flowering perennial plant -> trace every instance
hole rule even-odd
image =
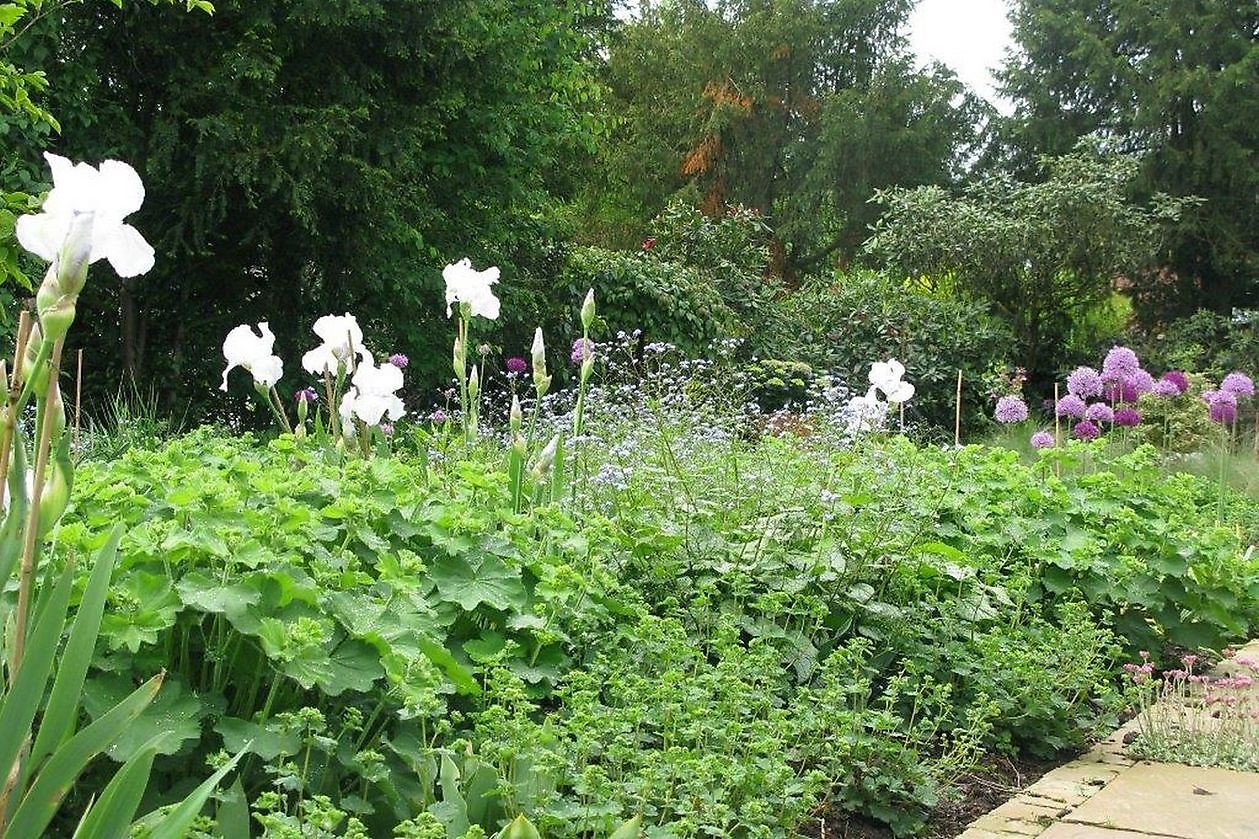
[[[1156,678],[1148,652],[1141,652],[1141,663],[1127,663],[1123,668],[1129,677],[1138,709],[1138,737],[1128,748],[1137,757],[1205,766],[1216,766],[1247,771],[1259,771],[1259,692],[1255,688],[1259,672],[1259,663],[1247,657],[1239,657],[1223,662],[1224,673],[1208,674],[1197,672],[1198,656],[1190,654],[1181,657],[1181,667],[1165,670]]]
[[[1022,398],[1017,395],[1007,395],[1000,398],[997,403],[994,415],[996,420],[1004,424],[1009,424],[1022,422],[1028,419],[1029,415],[1028,407]]]

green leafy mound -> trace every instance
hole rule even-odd
[[[151,794],[164,796],[221,750],[248,749],[240,792],[270,836],[318,822],[315,835],[425,835],[435,822],[450,836],[490,834],[522,811],[549,837],[604,836],[639,812],[653,836],[791,836],[827,804],[877,817],[908,836],[983,749],[1050,755],[1086,744],[1120,709],[1114,666],[1123,651],[1214,644],[1252,632],[1259,615],[1259,566],[1242,551],[1259,518],[1255,504],[1234,497],[1217,523],[1214,486],[1193,476],[1163,477],[1147,449],[1102,465],[1066,448],[1030,466],[997,449],[924,449],[896,440],[839,451],[795,435],[736,443],[661,419],[632,450],[591,442],[593,461],[625,467],[615,483],[587,474],[567,505],[513,513],[498,455],[425,438],[410,454],[353,461],[282,438],[266,444],[201,431],[80,470],[76,504],[55,536],[58,550],[86,555],[116,521],[128,528],[84,705],[90,715],[146,675],[168,669],[167,687],[111,756],[121,761],[154,734],[164,733]]]

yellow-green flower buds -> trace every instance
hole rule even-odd
[[[40,325],[34,324],[28,338],[22,362],[22,373],[24,381],[30,382],[32,392],[41,397],[46,393],[49,379],[49,366],[47,356],[37,365],[44,338]]]
[[[596,306],[593,288],[590,288],[584,300],[580,310],[580,320],[584,331],[587,332],[592,324],[596,315]]]
[[[509,425],[513,434],[518,434],[521,428],[523,419],[523,412],[517,395],[513,394],[511,406],[509,414]]]
[[[471,401],[476,401],[479,395],[479,379],[478,368],[474,366],[468,378],[468,394]]]
[[[560,436],[556,434],[550,440],[539,455],[538,459],[531,470],[532,477],[537,481],[542,480],[550,471],[554,463],[560,440]]]
[[[75,213],[72,219],[65,239],[55,264],[57,271],[57,278],[64,294],[76,298],[85,285],[93,247],[94,213]]]
[[[77,295],[66,294],[58,281],[55,264],[48,269],[44,280],[36,292],[36,312],[45,332],[53,341],[67,333],[75,317]]]
[[[454,343],[452,359],[452,368],[457,378],[461,381],[466,378],[466,350],[462,336],[457,336]]]
[[[39,523],[38,532],[41,538],[47,534],[63,515],[69,503],[73,479],[73,467],[69,453],[69,438],[63,438],[54,458],[50,459],[46,468],[47,472],[39,501]]]
[[[541,327],[536,327],[531,350],[533,380],[538,398],[541,399],[548,392],[552,379],[547,373],[545,347]]]
[[[47,394],[46,410],[50,412],[52,423],[52,429],[51,440],[55,442],[61,439],[67,427],[67,419],[65,407],[61,394],[59,384],[54,380],[49,383]]]

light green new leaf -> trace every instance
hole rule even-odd
[[[608,839],[639,839],[642,835],[642,815],[633,818],[617,829]]]
[[[541,835],[536,828],[521,814],[499,834],[498,839],[541,839]]]

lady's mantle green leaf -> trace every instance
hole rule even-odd
[[[434,562],[430,574],[437,587],[439,599],[460,605],[465,611],[471,611],[483,603],[500,610],[521,610],[526,603],[527,595],[518,570],[509,568],[499,557],[478,552],[470,552],[458,555],[443,556]]]
[[[131,569],[110,591],[108,607],[102,622],[101,636],[106,639],[111,650],[125,647],[134,653],[144,644],[157,644],[161,632],[173,626],[181,604],[166,575]]]
[[[177,753],[186,742],[200,740],[202,733],[201,720],[221,704],[193,694],[178,680],[168,679],[154,701],[121,733],[108,750],[109,757],[124,763],[148,746],[158,754],[169,755]],[[115,674],[104,674],[90,679],[84,685],[84,708],[93,719],[99,719],[134,690],[129,678]]]
[[[237,718],[225,717],[215,726],[215,730],[223,737],[224,747],[231,752],[247,751],[257,755],[268,762],[280,755],[293,755],[298,753],[301,747],[301,742],[297,731],[280,731],[276,726],[265,726]]]
[[[243,582],[227,585],[203,572],[195,571],[183,576],[176,585],[176,589],[183,604],[207,613],[224,614],[235,616],[243,614],[252,606],[258,604],[261,598],[261,593],[256,586]]]

